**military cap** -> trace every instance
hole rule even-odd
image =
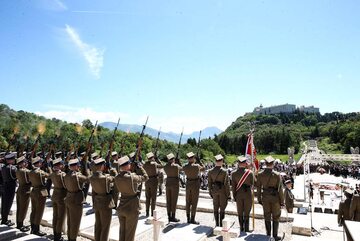
[[[272,163],[276,160],[271,156],[267,156],[265,159],[265,162],[268,163]]]
[[[6,153],[7,152],[0,152],[0,157],[4,157]]]
[[[348,194],[353,195],[354,192],[355,191],[349,188],[347,188],[344,192]]]
[[[80,156],[84,156],[86,153],[87,152],[82,152],[81,151]]]
[[[62,151],[59,151],[55,153],[55,156],[62,155]]]
[[[36,156],[39,156],[43,154],[42,151],[38,151],[36,154]]]
[[[125,155],[126,156],[121,157],[118,161],[118,165],[121,166],[122,166],[126,165],[130,163],[130,161],[129,157]]]
[[[244,156],[238,156],[237,159],[238,162],[242,163],[247,161],[247,158]]]
[[[134,152],[133,152],[129,154],[129,157],[132,158],[134,157],[136,153]]]
[[[152,159],[150,158],[154,157],[154,154],[151,152],[150,152],[146,154],[147,159]]]
[[[25,156],[22,156],[16,159],[16,164],[20,164],[22,162],[26,161],[26,160]]]
[[[42,159],[38,156],[34,158],[32,158],[32,164],[35,164],[39,162],[42,162]]]
[[[187,158],[191,158],[195,156],[196,155],[192,152],[190,152],[186,154]]]
[[[99,154],[95,152],[91,154],[91,158],[94,159],[96,159],[97,156],[98,158]]]
[[[285,184],[291,183],[293,182],[289,179],[288,178],[285,182]]]
[[[224,157],[220,154],[219,154],[215,156],[215,160],[218,161],[220,161],[224,159]]]
[[[69,160],[69,166],[74,165],[78,165],[79,161],[76,157],[75,159],[73,159]]]
[[[169,161],[172,159],[176,158],[175,157],[173,153],[170,153],[166,156]]]
[[[53,165],[62,164],[63,160],[60,158],[56,158],[56,159],[52,161],[52,163]]]
[[[105,159],[100,157],[101,158],[98,158],[93,161],[95,164],[96,165],[104,164],[105,163]]]
[[[7,160],[15,159],[16,158],[16,154],[14,153],[10,153],[6,155],[5,158]]]
[[[114,156],[119,154],[115,151],[114,150],[111,154],[111,156]]]

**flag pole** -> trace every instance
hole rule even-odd
[[[252,192],[252,220],[253,232],[255,229],[255,207],[254,203],[255,205],[254,190],[254,184],[252,188],[253,189]],[[250,135],[251,141],[251,152],[252,168],[254,173],[255,173],[254,162],[253,144],[253,134],[254,128],[253,128],[250,130],[251,136]]]

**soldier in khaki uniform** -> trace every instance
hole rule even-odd
[[[360,196],[359,194],[355,194],[352,199],[350,207],[350,216],[351,220],[356,221],[360,221]]]
[[[25,157],[21,156],[22,157],[18,158],[16,162],[17,162],[18,168],[16,172],[16,176],[18,180],[19,186],[16,193],[16,202],[17,206],[16,215],[16,220],[17,226],[16,228],[23,232],[27,232],[31,229],[23,224],[25,218],[28,210],[30,199],[31,184],[29,178],[29,174],[30,170],[28,169],[27,168],[27,161]]]
[[[3,190],[1,206],[1,219],[2,217],[1,223],[9,226],[13,226],[15,224],[9,220],[8,221],[8,216],[12,205],[15,194],[16,184],[16,170],[17,170],[16,166],[14,166],[16,155],[12,153],[5,155],[6,165],[1,168],[1,172],[3,180]]]
[[[145,170],[140,166],[136,167],[139,169],[138,174],[131,172],[131,167],[130,160],[126,155],[118,160],[120,170],[119,174],[115,177],[115,183],[118,189],[121,194],[120,201],[119,205],[117,209],[120,225],[119,241],[133,241],[135,237],[135,233],[138,221],[139,199],[137,191],[139,184],[148,180],[148,176]]]
[[[49,177],[51,179],[53,186],[52,204],[53,208],[53,222],[52,222],[54,237],[54,241],[63,241],[62,234],[63,226],[65,221],[66,215],[65,198],[67,194],[67,189],[66,191],[64,179],[66,174],[63,170],[64,168],[63,160],[60,157],[52,161],[53,167],[53,171]]]
[[[31,213],[30,217],[31,227],[31,233],[40,236],[46,235],[47,234],[40,231],[40,223],[44,212],[45,204],[48,193],[46,187],[46,181],[49,176],[49,174],[41,169],[43,161],[40,157],[36,157],[32,159],[32,163],[34,168],[29,174],[29,179],[32,186],[32,190],[30,195],[31,199]]]
[[[118,165],[118,161],[119,157],[117,152],[115,151],[114,151],[111,153],[112,157],[111,162],[110,175],[114,177],[117,176],[119,169]],[[115,207],[113,208],[117,208],[119,196],[119,192],[116,186],[117,185],[114,185],[112,190],[112,194]]]
[[[196,159],[195,158],[195,154],[192,152],[190,152],[186,154],[188,159],[188,164],[183,167],[183,172],[184,170],[186,177],[187,175],[186,190],[186,206],[187,222],[190,223],[195,224],[199,224],[195,219],[196,211],[198,202],[200,186],[200,181],[199,177],[200,171],[204,171],[206,169],[200,165],[195,163]]]
[[[65,200],[65,202],[67,213],[68,241],[75,241],[78,235],[81,220],[83,213],[83,203],[85,202],[83,188],[84,190],[84,184],[89,182],[88,177],[83,173],[87,174],[87,169],[86,171],[87,166],[85,164],[81,173],[78,159],[73,159],[69,161],[69,171],[66,175],[64,179],[65,186],[67,190],[67,194]]]
[[[291,190],[292,188],[292,184],[291,180],[286,180],[285,182],[286,188],[285,186],[284,193],[285,203],[286,209],[288,213],[293,213],[294,203],[294,196]]]
[[[146,216],[149,216],[149,209],[151,204],[151,216],[153,216],[153,212],[155,209],[157,193],[158,180],[157,179],[158,175],[157,174],[157,169],[163,166],[155,162],[155,158],[154,154],[151,152],[146,154],[147,160],[143,166],[149,178],[145,183],[145,187],[146,205]]]
[[[339,203],[338,222],[339,226],[342,226],[346,223],[343,221],[347,220],[351,220],[350,213],[350,208],[351,202],[353,195],[353,190],[350,189],[346,189],[344,192],[346,199],[347,200],[342,201]],[[348,230],[346,226],[344,226],[344,228],[347,238],[347,240],[352,240]]]
[[[231,178],[233,197],[236,202],[237,207],[238,217],[240,227],[240,231],[249,232],[249,221],[250,213],[252,206],[252,188],[254,184],[255,180],[254,174],[250,169],[246,169],[247,165],[247,160],[244,156],[240,156],[237,158],[238,164],[238,169],[231,174]]]
[[[230,189],[229,178],[227,172],[227,170],[223,168],[223,156],[220,154],[215,156],[216,166],[209,171],[208,176],[208,181],[209,193],[213,200],[214,214],[216,226],[222,226],[222,221],[225,216],[225,210],[227,206],[230,195]],[[219,215],[220,212],[220,217]]]
[[[169,222],[179,222],[179,219],[176,218],[176,208],[178,199],[179,191],[179,173],[182,169],[182,167],[175,163],[175,157],[173,153],[169,153],[167,156],[168,163],[164,166],[164,172],[165,172],[167,176],[166,181],[166,201],[168,218]]]
[[[281,240],[281,238],[277,236],[278,233],[279,221],[281,214],[281,207],[284,206],[284,196],[282,188],[281,178],[279,173],[273,170],[275,158],[269,156],[265,158],[266,168],[259,172],[257,180],[257,190],[258,202],[263,205],[266,232],[268,236],[271,236],[271,218],[273,222],[272,226],[273,238],[276,240]]]
[[[99,159],[94,160],[94,169],[95,171],[90,178],[90,183],[92,187],[93,203],[95,211],[95,241],[107,241],[108,239],[111,222],[112,214],[112,209],[115,207],[111,190],[112,190],[112,184],[114,181],[114,177],[108,174],[104,174],[106,161],[102,158],[97,158]]]

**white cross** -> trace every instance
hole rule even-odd
[[[239,229],[237,229],[231,228],[232,223],[229,219],[225,218],[224,220],[223,218],[222,225],[224,227],[216,227],[214,230],[214,234],[216,235],[220,235],[223,237],[223,241],[230,241],[231,238],[235,238],[239,236]]]
[[[146,222],[146,223],[153,224],[153,240],[155,241],[159,241],[160,239],[160,228],[164,227],[165,226],[165,222],[160,220],[160,219],[156,210],[153,210],[153,217],[149,217]]]

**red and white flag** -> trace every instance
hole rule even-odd
[[[253,142],[253,134],[251,133],[249,133],[248,136],[246,147],[245,155],[248,160],[250,160],[251,165],[255,168],[256,172],[259,168],[259,163],[257,159],[256,158],[256,149]]]

